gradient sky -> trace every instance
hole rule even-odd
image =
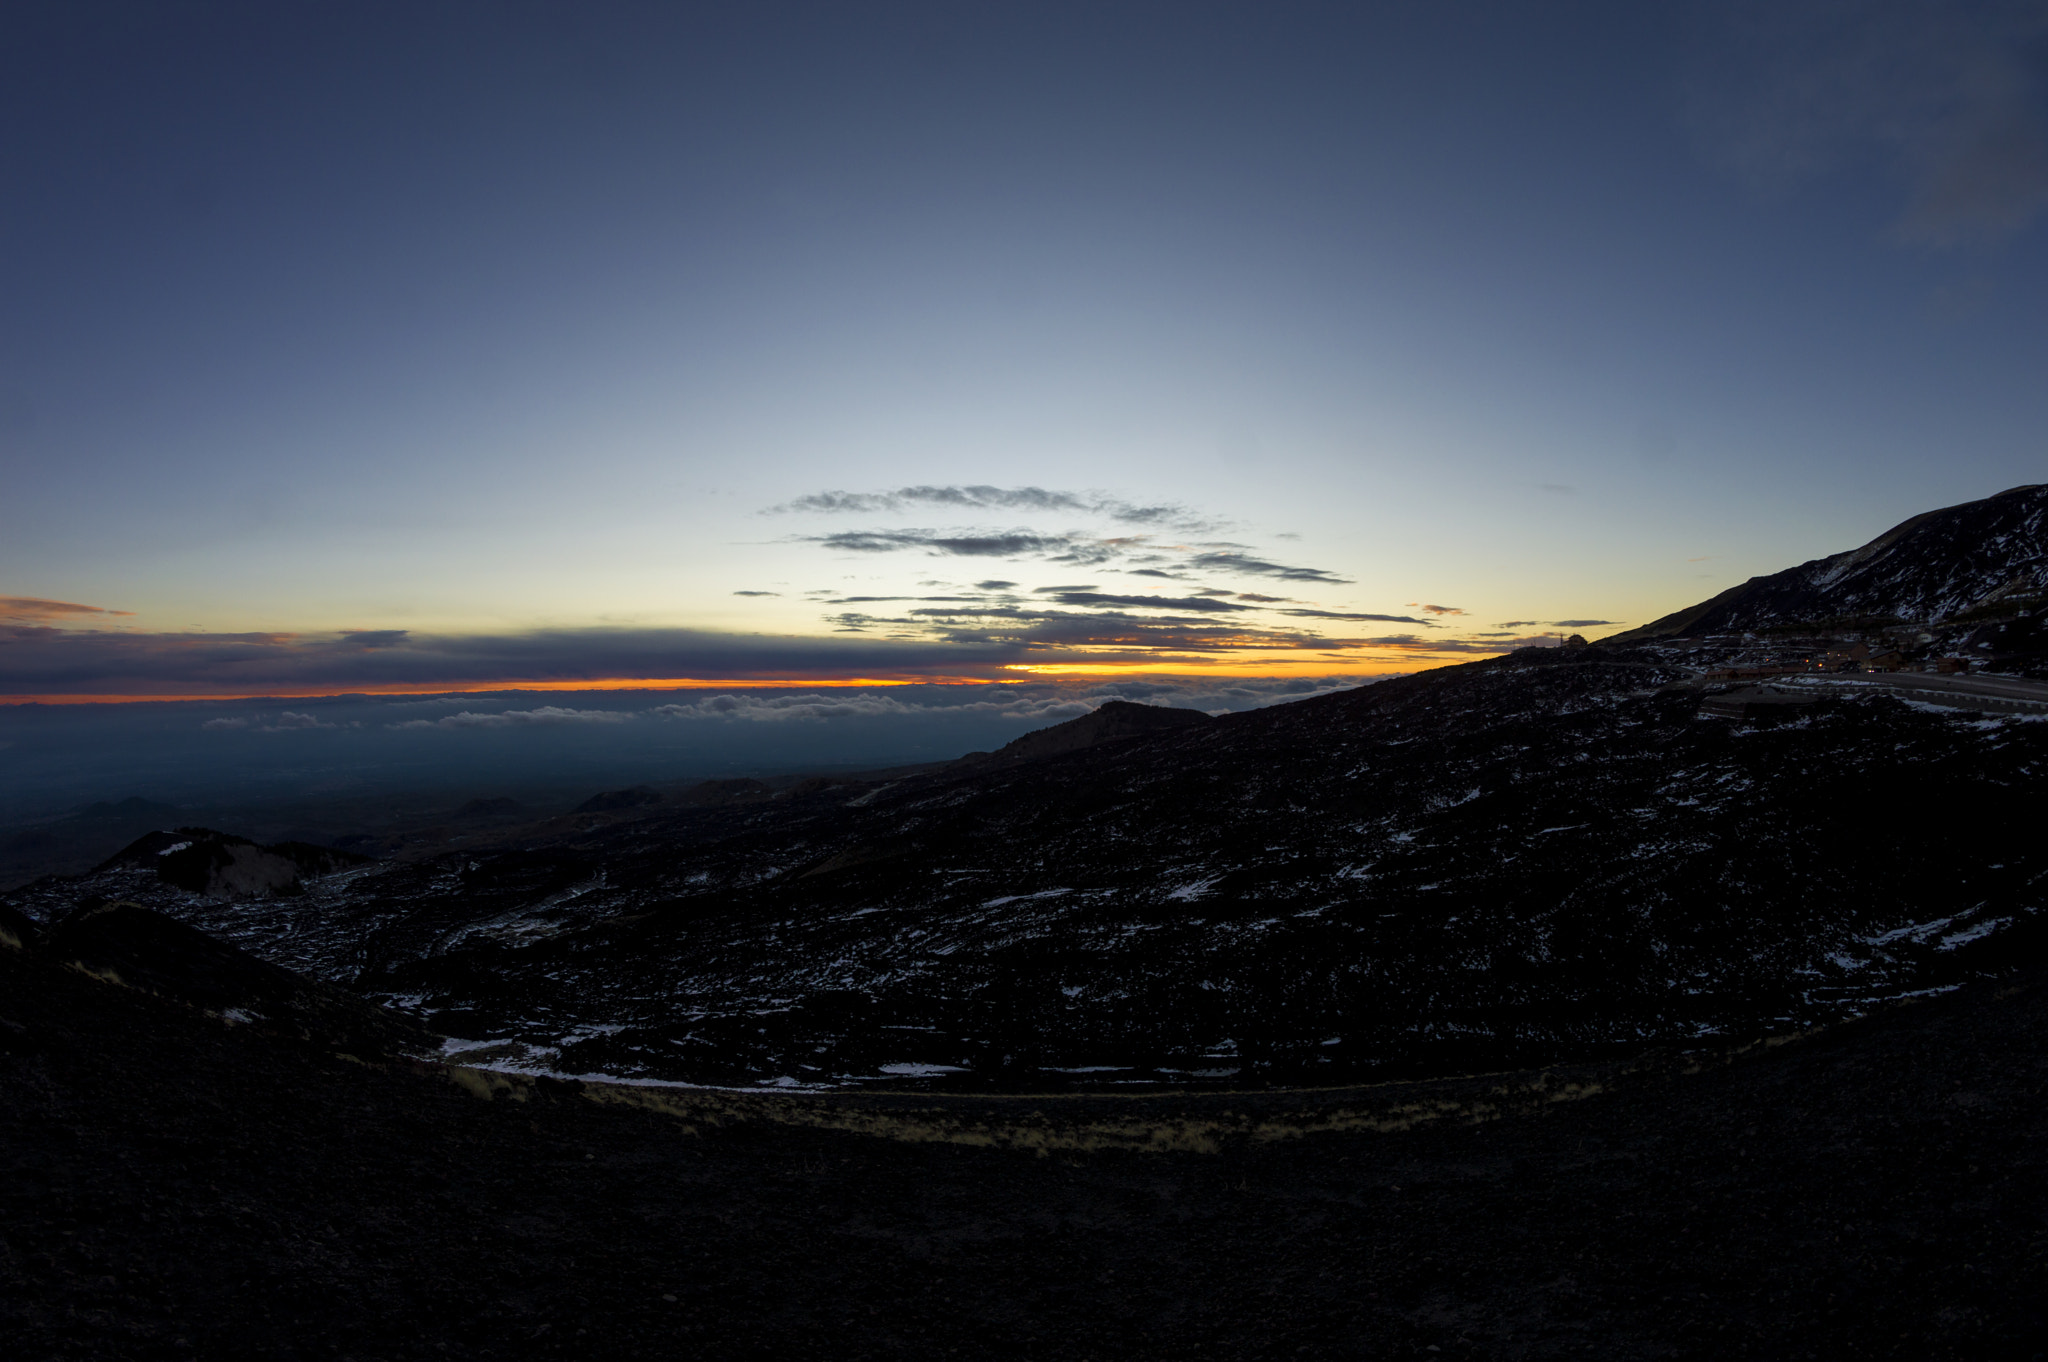
[[[1020,664],[1332,673],[1412,668],[1560,630],[1639,624],[1757,574],[1854,546],[1912,514],[2048,478],[2048,4],[1046,4],[99,4],[68,0],[0,10],[0,693],[245,694],[621,679],[988,677]]]

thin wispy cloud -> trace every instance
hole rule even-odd
[[[1143,609],[1167,608],[1163,613],[1136,613],[1122,608],[1071,610],[992,601],[982,605],[921,606],[897,617],[848,612],[831,618],[832,625],[847,631],[891,633],[905,631],[954,644],[1017,649],[1035,661],[1049,661],[1070,649],[1097,662],[1115,657],[1132,661],[1168,654],[1211,655],[1224,652],[1290,650],[1332,645],[1340,642],[1301,630],[1272,628],[1238,620],[1226,622],[1187,618],[1172,612],[1178,603],[1131,598],[1145,603]],[[1194,611],[1213,613],[1213,604],[1204,597]]]
[[[1354,585],[1351,580],[1325,568],[1267,557],[1251,544],[1213,539],[1176,542],[1151,533],[1111,535],[1076,530],[911,528],[898,526],[853,528],[792,537],[830,550],[866,556],[903,553],[1044,563],[1187,584],[1175,595],[1118,592],[1093,582],[1035,585],[1020,600],[1015,578],[989,578],[977,584],[977,597],[923,597],[807,593],[822,604],[839,608],[822,622],[837,634],[1024,649],[1036,656],[1069,649],[1094,658],[1190,656],[1311,650],[1344,657],[1348,650],[1429,650],[1434,646],[1415,636],[1338,637],[1323,631],[1331,625],[1392,624],[1438,629],[1440,620],[1466,614],[1459,606],[1413,603],[1419,614],[1321,609],[1313,600],[1212,584],[1219,578],[1249,577],[1310,587]],[[890,514],[925,505],[974,510],[1113,513],[1128,522],[1190,521],[1184,507],[1141,507],[1095,494],[977,487],[910,487],[884,493],[823,492],[772,508],[776,513]],[[1500,646],[1473,639],[1446,653],[1500,651]],[[897,613],[842,607],[909,606]]]
[[[1351,580],[1322,569],[1276,563],[1234,551],[1214,551],[1194,554],[1189,561],[1193,567],[1210,572],[1272,577],[1282,580],[1331,585],[1349,585]]]
[[[1074,492],[1034,487],[1001,488],[988,485],[919,485],[878,492],[827,491],[803,496],[767,509],[763,514],[898,514],[908,510],[934,508],[967,511],[995,511],[1061,513],[1097,516],[1125,524],[1152,526],[1197,534],[1217,528],[1222,522],[1198,514],[1178,503],[1139,503],[1100,492]]]
[[[1435,622],[1410,616],[1374,613],[1329,611],[1306,608],[1296,608],[1280,612],[1288,617],[1327,619],[1362,622],[1381,622],[1402,623],[1430,627],[1438,627]]]
[[[865,554],[921,551],[929,555],[1018,560],[1031,559],[1074,567],[1094,567],[1108,564],[1146,545],[1145,536],[1099,537],[1082,534],[1039,534],[1027,531],[943,532],[927,529],[895,529],[840,532],[828,535],[800,537],[800,542],[814,542],[832,550]]]
[[[1513,630],[1535,627],[1576,628],[1599,627],[1613,625],[1621,622],[1604,619],[1565,619],[1548,621],[1536,620],[1522,620],[1499,622],[1494,627],[1500,630]]]
[[[0,620],[18,623],[40,623],[54,620],[73,621],[85,617],[132,617],[135,612],[62,601],[30,597],[0,596]]]
[[[1210,596],[1201,596],[1174,598],[1130,595],[1117,595],[1081,590],[1057,591],[1051,598],[1064,605],[1103,608],[1126,608],[1173,611],[1218,612],[1239,612],[1257,608]]]
[[[1350,580],[1324,569],[1271,561],[1234,548],[1194,550],[1179,558],[1145,536],[1099,537],[1076,533],[1045,534],[1029,531],[944,532],[923,528],[846,530],[829,534],[797,537],[799,542],[815,543],[829,550],[862,554],[881,554],[911,551],[931,555],[1028,560],[1082,567],[1105,567],[1141,553],[1147,561],[1181,561],[1189,568],[1208,574],[1251,576],[1320,585],[1350,585]],[[1180,575],[1158,568],[1125,569],[1132,574],[1177,579]]]

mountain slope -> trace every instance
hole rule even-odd
[[[1858,548],[1745,582],[1705,601],[1604,641],[1617,644],[1690,636],[1900,624],[1937,625],[1980,614],[2008,613],[2038,604],[2048,592],[2048,484],[2014,488],[1985,499],[1917,515]]]
[[[1034,760],[1055,756],[1104,743],[1149,736],[1204,723],[1211,717],[1198,711],[1112,700],[1087,714],[1020,736],[993,754],[973,753],[963,761],[1012,762]]]
[[[292,898],[230,902],[177,890],[138,868],[32,887],[11,897],[30,916],[54,916],[84,892],[141,900],[281,962],[408,1008],[491,1059],[557,1070],[726,1083],[930,1082],[1023,1087],[1145,1079],[1170,1082],[1319,1081],[1503,1067],[1665,1042],[1786,1030],[1997,967],[2037,931],[2048,864],[2032,821],[2048,758],[2048,723],[1928,709],[1879,694],[1832,697],[1750,725],[1704,714],[1676,668],[1600,648],[1519,654],[1015,764],[955,767],[877,786],[834,786],[767,802],[661,812],[555,842],[351,870]]]
[[[2001,969],[2040,950],[2048,901],[2048,846],[2039,835],[2048,727],[2025,682],[1954,676],[1947,691],[1893,692],[1844,676],[1776,695],[1712,696],[1700,674],[1747,649],[1700,634],[1867,626],[1895,618],[1994,661],[2046,656],[2039,612],[2047,486],[1918,516],[1862,549],[1751,582],[1635,644],[1527,651],[1224,717],[1116,704],[970,761],[638,805],[630,814],[527,826],[422,859],[338,868],[197,829],[153,835],[85,878],[39,881],[4,900],[29,918],[55,922],[88,898],[135,900],[281,964],[409,1011],[483,1061],[577,1074],[791,1087],[891,1083],[1018,1089],[1133,1083],[1316,1083],[1438,1074],[1588,1058],[1640,1046],[1780,1033]]]
[[[1674,1067],[1532,1115],[1454,1119],[1385,1132],[1355,1125],[1208,1154],[1032,1153],[970,1142],[990,1113],[1168,1131],[1205,1111],[1313,1120],[1347,1095],[1306,1093],[1000,1098],[835,1095],[813,1101],[948,1119],[962,1138],[936,1144],[798,1128],[776,1120],[776,1094],[738,1094],[756,1119],[702,1126],[585,1100],[575,1084],[536,1082],[486,1101],[436,1067],[349,1056],[98,980],[0,940],[0,1334],[16,1358],[392,1359],[667,1358],[1482,1358],[1518,1362],[1571,1358],[2030,1358],[2039,1347],[2048,1292],[2048,992],[2037,973],[1909,1006],[1688,1074]],[[1436,1086],[1368,1096],[1434,1110]]]

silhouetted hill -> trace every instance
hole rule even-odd
[[[413,1006],[439,1030],[501,1045],[494,1054],[557,1070],[727,1083],[930,1083],[1017,1087],[1116,1081],[1239,1083],[1429,1074],[1615,1053],[1643,1042],[1758,1035],[1850,1014],[1876,999],[1947,986],[1997,964],[2036,928],[2044,851],[2033,830],[2048,724],[1917,706],[1881,693],[1832,693],[1755,722],[1710,716],[1679,666],[1592,647],[1528,652],[1025,761],[955,766],[878,785],[823,785],[765,801],[652,808],[639,818],[304,882],[304,897],[232,902],[149,876],[45,883],[9,897],[32,917],[58,917],[83,895],[134,898],[314,975]]]
[[[1739,640],[1537,649],[1224,717],[1120,703],[1024,737],[991,757],[933,768],[706,789],[669,799],[648,786],[595,797],[582,814],[338,874],[215,833],[186,847],[149,839],[91,876],[28,886],[6,900],[29,917],[54,922],[89,897],[133,899],[314,977],[400,1004],[494,1060],[560,1072],[726,1084],[983,1087],[1338,1082],[1584,1060],[1657,1044],[1767,1036],[1992,973],[2039,945],[2048,851],[2036,828],[2048,763],[2048,700],[2022,683],[1961,678],[1978,690],[1896,691],[1871,678],[1809,676],[1794,692],[1718,697],[1702,670],[1756,650]],[[1867,548],[1752,585],[1742,618],[1759,627],[1828,609],[1962,610],[1965,629],[2024,632],[2024,588],[2039,579],[2042,488],[2029,488],[1912,520]]]
[[[47,818],[0,833],[0,886],[13,885],[44,874],[76,874],[104,860],[111,851],[154,829],[172,827],[188,819],[188,813],[179,807],[136,796],[116,801],[100,801],[85,805],[62,817]]]
[[[1784,632],[1908,625],[1947,625],[2038,610],[2048,599],[2048,485],[2028,485],[1981,500],[1917,515],[1859,548],[1745,582],[1706,601],[1603,641],[1609,644],[1762,631]]]
[[[348,991],[279,968],[172,919],[132,903],[118,902],[84,906],[50,926],[21,933],[18,919],[8,933],[41,956],[122,988],[139,990],[199,1008],[239,1025],[260,1025],[273,1032],[365,1053],[434,1052],[442,1041],[409,1018],[384,1010]]]
[[[973,754],[965,760],[1001,763],[1036,760],[1063,754],[1104,743],[1174,731],[1209,721],[1209,715],[1198,711],[1112,700],[1087,714],[1019,737],[993,754]]]
[[[249,839],[198,826],[146,833],[93,871],[95,880],[113,890],[154,881],[218,901],[302,893],[304,878],[328,875],[350,867],[367,864],[368,858],[349,851],[297,842],[260,845]]]

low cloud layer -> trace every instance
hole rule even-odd
[[[1086,601],[1085,608],[1066,607],[1058,594],[1031,598],[915,598],[909,609],[888,615],[848,609],[831,616],[837,637],[767,636],[675,629],[584,629],[469,636],[417,635],[397,630],[332,635],[111,632],[0,625],[0,696],[300,695],[336,692],[615,682],[624,679],[787,679],[999,677],[1008,666],[1086,663],[1141,666],[1165,656],[1208,657],[1308,650],[1336,658],[1350,649],[1451,654],[1504,650],[1502,645],[1412,636],[1368,637],[1259,621],[1221,597],[1112,597],[1107,593],[1063,593]],[[1409,618],[1327,612],[1332,623],[1427,623]]]
[[[389,725],[398,729],[440,728],[447,729],[502,728],[583,724],[616,724],[630,721],[635,715],[625,711],[579,709],[545,706],[536,709],[474,712],[468,710],[434,719],[409,720]]]
[[[1012,646],[881,639],[778,637],[677,629],[563,629],[499,635],[435,636],[396,631],[333,635],[105,632],[35,627],[0,627],[0,694],[251,695],[491,684],[600,682],[624,678],[755,678],[989,674],[1029,651]]]
[[[267,723],[261,717],[247,716],[222,717],[206,721],[200,726],[206,731],[249,731],[269,733],[300,732],[310,730],[337,728],[337,724],[325,721],[310,713],[286,711]]]
[[[683,692],[615,691],[578,693],[568,704],[536,704],[537,696],[510,691],[436,696],[339,696],[276,702],[218,700],[45,708],[0,704],[0,748],[6,749],[8,780],[0,791],[0,823],[55,816],[90,802],[139,796],[192,809],[196,820],[247,832],[242,809],[272,820],[308,806],[356,808],[373,824],[390,799],[454,811],[475,798],[511,796],[539,814],[568,811],[598,791],[645,783],[686,785],[706,778],[878,768],[959,758],[1118,699],[1222,713],[1355,687],[1361,678],[1339,675],[1276,679],[1148,675],[1108,680],[1086,677],[1036,678],[975,685],[914,684],[883,687],[796,687]]]
[[[1369,684],[1343,676],[1284,679],[1179,677],[1075,678],[969,686],[917,686],[816,691],[736,691],[650,705],[645,693],[626,692],[600,697],[605,707],[493,707],[487,699],[462,696],[459,712],[427,717],[387,718],[373,726],[392,732],[606,728],[635,723],[759,724],[823,724],[837,721],[998,720],[1016,724],[1018,732],[1080,716],[1114,699],[1216,713],[1239,711]],[[340,698],[326,703],[332,719],[286,709],[281,716],[259,711],[207,719],[197,726],[208,733],[305,733],[365,728],[361,711],[395,713],[457,702],[449,699],[427,700]]]

